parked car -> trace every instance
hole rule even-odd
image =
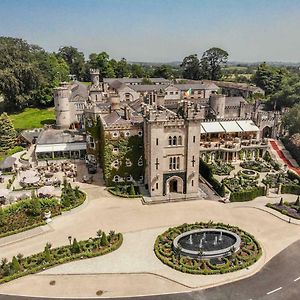
[[[87,165],[88,172],[89,174],[93,174],[97,173],[97,166],[93,164],[88,164],[90,165]]]

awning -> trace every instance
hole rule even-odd
[[[226,133],[241,132],[243,132],[242,128],[238,125],[236,121],[224,121],[220,122],[221,125],[224,129]]]
[[[252,120],[243,120],[239,121],[236,121],[240,127],[241,127],[244,132],[256,132],[260,131],[258,127],[256,126]]]
[[[224,133],[225,131],[224,129],[219,122],[203,122],[201,125],[201,133]]]
[[[68,143],[64,144],[51,144],[37,145],[36,148],[36,153],[54,152],[63,151],[71,151],[86,150],[86,143]]]

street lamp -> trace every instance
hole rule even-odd
[[[68,239],[71,246],[72,236],[68,236]]]

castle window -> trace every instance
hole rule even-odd
[[[156,145],[158,145],[158,138],[156,138]]]
[[[126,158],[126,165],[127,167],[131,167],[132,165],[132,161],[131,163],[130,159]]]
[[[142,175],[139,177],[139,181],[142,182],[143,182],[144,178]]]
[[[158,183],[156,183],[156,189],[158,189]]]
[[[126,180],[131,182],[133,179],[131,175],[130,175],[126,177]]]
[[[96,101],[98,100],[98,95],[95,95]]]
[[[138,137],[139,135],[141,137],[143,134],[142,130],[141,132],[140,130],[138,133]]]
[[[156,164],[155,162],[156,168],[156,170],[158,170],[159,162],[157,157],[156,159]]]
[[[127,137],[130,136],[130,132],[128,131],[127,131],[123,134]]]
[[[143,160],[141,156],[138,161],[138,166],[143,166]]]
[[[170,135],[168,141],[169,139],[169,146],[173,145],[172,144],[172,137]]]
[[[177,137],[175,135],[173,138],[173,145],[177,145]]]
[[[193,156],[192,159],[192,167],[196,166],[195,165],[195,156]]]
[[[178,145],[182,145],[182,136],[179,136],[178,139]]]
[[[114,182],[119,182],[121,178],[120,177],[119,175],[115,175],[113,179]]]
[[[118,147],[114,147],[113,149],[113,153],[118,153],[119,149]]]
[[[119,133],[117,132],[113,132],[112,135],[114,137],[118,137],[119,135]]]
[[[196,140],[196,136],[193,136],[193,142],[194,144]]]
[[[173,157],[172,169],[175,170],[176,168],[176,157]]]
[[[180,157],[170,157],[169,160],[169,170],[176,170],[180,169]]]
[[[191,183],[192,186],[194,186],[194,180],[192,180]]]
[[[119,162],[120,161],[116,160],[113,162],[113,166],[116,168],[120,167],[119,166]]]

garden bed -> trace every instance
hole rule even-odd
[[[176,227],[170,228],[162,234],[158,236],[155,242],[154,249],[156,256],[165,264],[176,270],[186,273],[206,275],[217,274],[222,274],[239,270],[248,267],[257,261],[260,257],[262,253],[262,250],[259,244],[253,236],[237,227],[214,222],[205,223],[199,222],[201,223],[190,224],[186,224]],[[209,228],[214,228],[228,230],[235,233],[241,237],[241,244],[240,249],[236,252],[232,252],[228,257],[205,259],[201,258],[201,256],[197,258],[191,258],[187,256],[182,256],[173,246],[173,240],[179,235],[185,232],[196,229],[206,229]]]
[[[232,166],[232,164],[220,161],[221,160],[216,160],[216,161],[210,164],[209,165],[213,174],[220,176],[222,176],[229,175],[232,170],[234,170],[234,166]]]
[[[273,204],[271,203],[266,204],[266,206],[280,212],[280,213],[296,219],[300,219],[300,213],[299,196],[296,202],[283,202],[283,199],[278,203]]]
[[[107,237],[104,232],[100,231],[101,235],[97,233],[99,237],[77,242],[75,238],[71,245],[54,248],[52,249],[50,244],[46,244],[44,251],[27,257],[23,257],[22,254],[18,254],[17,257],[13,257],[11,262],[7,262],[6,258],[2,260],[0,267],[0,283],[4,283],[29,274],[33,274],[57,265],[63,264],[71,261],[95,257],[109,253],[117,249],[121,246],[123,239],[122,234],[111,231]]]
[[[52,217],[59,215],[64,211],[70,210],[80,205],[85,201],[86,195],[76,187],[74,189],[67,184],[63,189],[60,201],[54,197],[50,198],[40,198],[34,197],[16,202],[4,208],[0,207],[0,238],[3,237],[25,231],[46,224],[44,217],[44,212],[50,211]]]
[[[250,161],[245,161],[240,163],[240,166],[245,169],[248,169],[253,170],[259,172],[270,172],[273,167],[268,163],[262,160],[248,160]]]

